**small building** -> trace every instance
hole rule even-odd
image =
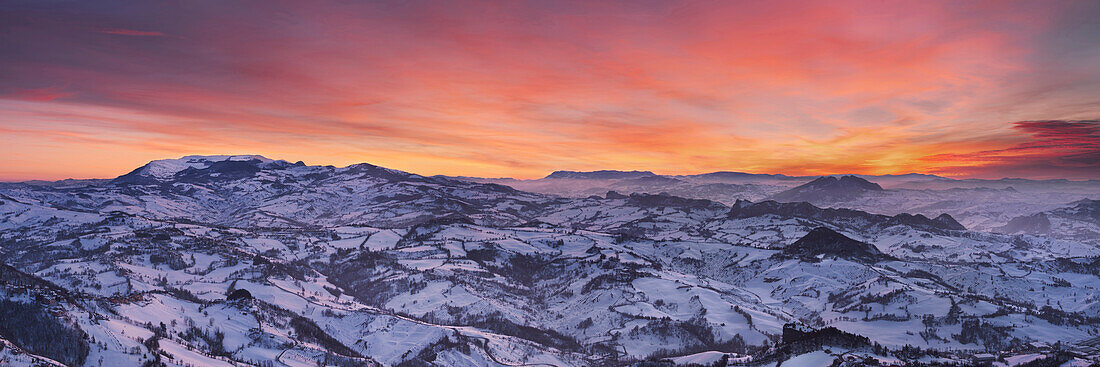
[[[1044,342],[1040,342],[1032,342],[1027,345],[1031,350],[1041,352],[1050,352],[1052,349],[1050,344]]]
[[[985,353],[979,353],[972,356],[972,363],[977,366],[991,366],[997,359],[996,355]]]

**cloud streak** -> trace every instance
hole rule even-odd
[[[1013,123],[1014,129],[1028,136],[1025,141],[1007,148],[974,152],[963,154],[943,154],[927,157],[931,161],[949,164],[937,168],[933,171],[944,173],[965,172],[972,173],[977,172],[991,175],[995,174],[1014,177],[1066,178],[1095,179],[1100,171],[1100,120],[1044,120],[1040,121],[1024,121]]]

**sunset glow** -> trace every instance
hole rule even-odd
[[[550,2],[114,2],[13,1],[0,4],[0,135],[3,141],[0,180],[114,177],[151,160],[195,154],[260,154],[270,158],[338,166],[362,162],[423,174],[534,178],[556,170],[638,169],[670,174],[733,171],[797,175],[930,173],[953,177],[1100,179],[1100,2],[972,2],[936,1],[722,2]]]

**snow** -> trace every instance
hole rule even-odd
[[[734,353],[726,353],[715,351],[707,351],[689,355],[671,358],[672,361],[677,365],[686,365],[690,364],[709,365],[717,362],[722,359],[723,356],[728,356],[729,360],[732,361],[742,357]]]
[[[154,177],[160,179],[167,179],[184,170],[191,168],[202,169],[210,166],[211,163],[225,161],[240,161],[259,160],[262,162],[272,162],[272,160],[266,158],[258,155],[210,155],[206,156],[196,155],[192,155],[176,159],[155,160],[147,164],[141,171],[142,174]]]
[[[1098,325],[1054,325],[1033,315],[1043,305],[1089,317],[1100,317],[1100,278],[1067,270],[1052,259],[1082,255],[1075,266],[1086,267],[1100,249],[1088,241],[1032,235],[1013,236],[973,231],[945,231],[859,219],[770,214],[731,219],[729,207],[714,203],[684,206],[643,204],[669,198],[591,199],[558,198],[363,166],[346,168],[266,165],[254,177],[191,182],[170,181],[175,173],[190,168],[201,170],[215,160],[248,160],[253,156],[194,157],[149,163],[146,174],[169,181],[166,185],[100,186],[57,189],[0,186],[0,257],[72,292],[82,302],[57,307],[105,347],[94,346],[90,358],[140,365],[141,340],[153,335],[146,323],[170,325],[161,349],[175,357],[174,364],[214,365],[276,359],[287,365],[314,365],[324,346],[302,338],[288,323],[293,316],[308,319],[337,341],[385,365],[397,364],[444,337],[477,339],[469,354],[450,349],[437,353],[438,364],[473,365],[516,364],[591,365],[586,348],[602,342],[635,358],[696,345],[693,336],[677,332],[676,323],[705,322],[719,342],[738,337],[757,347],[769,342],[790,321],[812,328],[831,326],[864,336],[893,349],[906,345],[942,350],[955,357],[986,347],[956,341],[962,327],[942,318],[955,302],[965,317],[977,317],[1028,343],[1085,340],[1100,332]],[[1009,200],[1025,200],[1022,211],[1051,206],[1010,193],[1004,199],[981,191],[947,192],[906,189],[904,180],[880,196],[862,199],[854,204],[914,207],[922,200],[974,196],[970,203],[923,202],[925,212],[942,207],[989,211],[967,215],[969,222],[987,226],[1006,216]],[[829,257],[802,259],[784,257],[782,249],[819,225],[872,244],[898,259],[872,263]],[[496,314],[514,323],[577,340],[583,346],[576,350],[502,334],[499,326],[470,321]],[[210,357],[203,342],[180,338],[187,325],[224,332],[230,357]],[[794,184],[773,176],[729,196],[766,197]],[[782,365],[828,365],[835,356],[820,350],[798,356]],[[722,357],[719,351],[673,357],[676,363],[709,363]],[[226,304],[229,287],[248,290],[256,300]],[[149,263],[152,254],[170,254],[184,261],[182,266]],[[1048,200],[1083,194],[1076,192],[1035,194]],[[574,183],[567,191],[578,193],[600,187]],[[1024,355],[1006,359],[1015,365],[1037,357]],[[478,249],[494,249],[475,259],[467,258]],[[174,289],[186,290],[203,301],[194,301]],[[667,317],[671,331],[656,328]],[[689,183],[715,179],[679,177]],[[1066,222],[1072,230],[1092,228]],[[872,356],[894,364],[891,356]]]
[[[1043,354],[1025,354],[1023,355],[1019,355],[1007,357],[1006,356],[1005,361],[1010,367],[1030,362],[1036,360],[1041,359],[1047,357]]]
[[[180,366],[206,366],[215,367],[224,366],[229,367],[235,365],[225,361],[213,358],[191,350],[180,344],[172,340],[167,340],[163,339],[159,341],[159,348],[168,353],[172,358],[165,358],[171,365]]]
[[[802,354],[791,358],[783,362],[781,366],[788,367],[826,367],[831,365],[836,358],[836,357],[823,351],[816,351],[810,353]]]

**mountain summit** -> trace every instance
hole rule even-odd
[[[528,200],[541,200],[541,196],[517,191],[505,186],[453,180],[441,177],[427,177],[364,163],[344,167],[312,166],[253,155],[220,155],[216,156],[195,156],[153,161],[81,195],[56,197],[65,208],[89,211],[115,211],[161,218],[187,218],[193,221],[233,226],[295,227],[306,225],[343,225],[369,223],[377,225],[406,226],[451,216],[475,216],[483,224],[516,224],[524,222],[511,212],[501,211],[499,207],[527,208],[533,206]]]
[[[848,200],[861,196],[865,193],[884,190],[880,185],[855,176],[847,175],[839,178],[828,176],[821,177],[810,182],[779,193],[773,196],[774,200],[787,202],[800,201],[814,202]]]
[[[251,165],[263,163],[271,163],[275,161],[259,155],[191,155],[176,159],[165,159],[152,161],[126,174],[115,179],[115,183],[147,183],[151,181],[159,181],[171,179],[176,175],[190,169],[196,169],[200,170],[209,168],[213,166],[232,166]]]

